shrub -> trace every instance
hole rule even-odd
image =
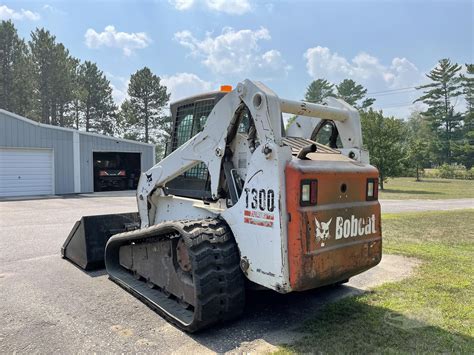
[[[445,163],[436,169],[426,169],[423,174],[423,178],[434,178],[455,179],[459,179],[474,180],[474,172],[473,168],[467,170],[463,165],[459,165],[453,164],[449,165]]]

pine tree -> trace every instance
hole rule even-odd
[[[83,120],[82,109],[82,99],[86,94],[84,89],[82,85],[81,73],[83,67],[78,60],[74,69],[72,85],[73,85],[72,94],[72,99],[69,106],[69,110],[68,115],[71,122],[74,128],[78,130],[82,127]]]
[[[48,31],[44,29],[36,29],[31,35],[31,39],[29,45],[31,49],[32,59],[34,66],[34,73],[33,78],[35,86],[36,116],[40,122],[63,126],[72,126],[73,122],[68,113],[71,104],[74,98],[74,85],[76,68],[78,64],[78,60],[69,55],[69,51],[65,48],[63,44],[56,42],[56,37]]]
[[[79,61],[69,55],[69,51],[61,44],[57,44],[54,49],[53,57],[54,65],[54,70],[51,79],[52,84],[51,111],[51,123],[55,125],[71,127],[75,124],[72,116],[69,111],[71,110],[75,94],[76,71]]]
[[[467,112],[473,115],[474,111],[474,64],[466,64],[466,75],[462,76],[464,93],[467,104]]]
[[[376,100],[372,98],[366,98],[367,90],[366,88],[350,79],[345,79],[336,86],[337,92],[337,96],[345,101],[351,105],[361,110],[364,110],[370,107]],[[362,100],[361,104],[357,103]]]
[[[129,98],[122,104],[123,120],[125,126],[129,129],[136,132],[136,137],[145,142],[157,142],[163,139],[163,130],[165,129],[168,119],[163,110],[168,103],[170,95],[167,91],[166,86],[162,85],[159,77],[153,74],[149,68],[145,67],[131,76],[128,91]],[[156,136],[152,138],[150,135],[152,131],[156,132]]]
[[[103,72],[99,70],[96,64],[86,60],[78,69],[78,77],[77,82],[80,88],[76,92],[78,96],[78,108],[79,110],[77,118],[77,126],[84,125],[86,131],[91,131],[109,135],[113,135],[116,130],[117,120],[117,108],[113,101],[110,83],[105,76]]]
[[[461,129],[462,131],[462,138],[455,144],[453,149],[457,162],[464,165],[469,170],[474,164],[474,64],[466,64],[466,74],[461,76],[462,80],[463,91],[467,106],[467,109],[464,115],[464,123]]]
[[[333,91],[334,85],[329,82],[325,79],[318,79],[311,82],[307,89],[305,96],[305,101],[319,104],[323,102],[325,98],[331,96],[335,96]]]
[[[0,107],[15,113],[22,115],[29,115],[32,108],[32,104],[33,88],[31,79],[32,71],[32,64],[27,45],[24,40],[20,39],[16,29],[11,21],[2,21],[0,24],[0,63],[1,67],[0,72]]]
[[[35,116],[40,122],[50,124],[51,122],[51,99],[53,95],[53,91],[52,87],[53,83],[51,79],[54,73],[53,53],[54,53],[56,44],[55,40],[55,36],[51,35],[50,32],[44,29],[37,29],[31,33],[31,39],[29,43],[31,51],[34,68],[34,75],[33,79],[35,83]]]
[[[462,124],[462,116],[454,112],[455,99],[462,94],[461,81],[459,74],[461,66],[456,63],[451,63],[450,59],[441,59],[438,63],[437,67],[432,70],[426,76],[433,82],[416,88],[420,90],[424,90],[424,94],[414,102],[424,102],[428,107],[427,111],[423,113],[430,120],[433,130],[437,132],[443,147],[443,154],[441,158],[442,162],[453,163],[452,154],[453,143],[458,137],[457,136],[459,129]]]

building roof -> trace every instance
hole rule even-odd
[[[70,128],[60,127],[47,124],[40,123],[36,121],[27,118],[11,112],[0,108],[0,113],[4,114],[11,117],[28,123],[43,128],[59,130],[71,132],[73,133],[76,132],[83,135],[95,136],[96,137],[118,141],[126,142],[134,144],[141,145],[149,146],[154,148],[155,146],[154,144],[139,142],[137,141],[120,138],[88,132],[78,130]]]

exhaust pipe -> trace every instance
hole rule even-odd
[[[307,160],[306,155],[310,153],[316,152],[317,148],[316,144],[313,143],[302,148],[299,152],[297,156],[298,159]]]

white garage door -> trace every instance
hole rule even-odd
[[[19,196],[44,195],[53,194],[53,163],[52,150],[46,149],[22,149],[0,148],[0,197]]]

